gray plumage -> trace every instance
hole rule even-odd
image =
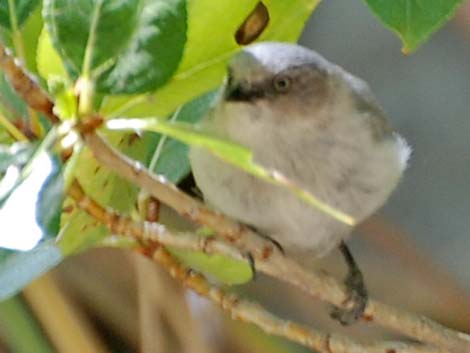
[[[221,136],[244,145],[253,151],[255,161],[266,167],[277,170],[322,200],[361,221],[379,208],[386,200],[398,182],[406,165],[410,150],[404,140],[391,129],[382,110],[365,82],[357,78],[310,50],[294,44],[276,43],[261,43],[247,47],[233,58],[228,67],[228,77],[218,102],[203,122],[206,127]],[[350,227],[307,205],[287,190],[260,180],[220,160],[204,150],[192,147],[190,151],[190,159],[195,179],[208,204],[227,215],[253,226],[276,240],[289,252],[320,256],[328,252],[351,233]]]

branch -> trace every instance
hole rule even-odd
[[[17,93],[28,105],[30,107],[38,112],[43,113],[51,122],[55,124],[60,122],[60,120],[53,111],[54,104],[47,94],[38,84],[35,79],[26,72],[20,65],[18,61],[12,56],[11,52],[0,43],[0,65],[9,81]]]
[[[407,344],[399,342],[389,342],[370,344],[360,344],[342,335],[325,333],[318,330],[307,328],[298,324],[278,318],[259,305],[242,299],[219,288],[210,284],[203,276],[183,266],[159,244],[182,248],[220,254],[242,258],[239,252],[219,240],[201,241],[193,235],[171,234],[162,224],[146,222],[137,222],[128,217],[123,216],[105,209],[94,200],[86,195],[78,182],[74,181],[69,190],[69,194],[83,210],[105,225],[112,231],[118,234],[131,236],[151,244],[144,253],[165,268],[173,277],[192,290],[216,303],[234,319],[254,324],[269,334],[283,337],[320,352],[327,353],[443,353],[448,351],[418,344]]]
[[[342,308],[349,309],[348,294],[346,287],[331,276],[323,272],[306,270],[294,261],[284,255],[270,243],[245,226],[209,209],[203,204],[180,191],[162,176],[153,175],[141,164],[122,155],[95,133],[84,134],[84,139],[98,161],[106,167],[139,186],[183,216],[201,225],[208,226],[243,253],[251,253],[255,260],[257,270],[264,273],[296,286],[312,296]],[[448,328],[428,318],[395,308],[371,299],[368,303],[363,317],[364,321],[371,321],[417,340],[445,348],[451,351],[462,353],[470,353],[470,336],[466,334]]]

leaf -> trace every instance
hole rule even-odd
[[[151,95],[147,95],[108,97],[101,109],[102,113],[116,115],[125,113],[126,116],[166,116],[183,104],[215,88],[221,83],[226,71],[226,64],[232,55],[241,48],[235,41],[235,33],[245,19],[253,10],[257,4],[257,0],[240,0],[235,2],[230,0],[199,0],[188,2],[188,27],[187,42],[182,61],[176,73],[166,85]],[[261,36],[259,40],[296,41],[311,13],[320,0],[267,0],[263,2],[269,11],[270,21],[268,26]]]
[[[2,224],[2,233],[0,239],[0,247],[24,251],[32,249],[44,238],[56,236],[59,230],[59,218],[62,210],[63,192],[63,183],[59,159],[51,156],[46,152],[52,139],[50,134],[46,139],[30,156],[24,166],[17,164],[25,158],[23,149],[18,150],[14,160],[11,155],[4,154],[4,158],[9,158],[11,163],[6,170],[5,175],[0,184],[0,224]]]
[[[9,115],[13,118],[20,118],[27,115],[27,107],[23,100],[19,97],[11,86],[9,82],[5,77],[4,73],[0,71],[0,109],[5,111],[5,113]]]
[[[164,141],[159,140],[159,144],[163,143],[161,150],[157,158],[156,166],[151,170],[156,173],[164,175],[167,179],[176,184],[190,172],[190,166],[187,154],[188,152],[188,146],[176,140],[163,136]],[[196,123],[204,117],[208,111],[216,95],[216,92],[210,92],[186,104],[177,112],[175,121],[190,123]]]
[[[29,160],[37,146],[36,144],[26,143],[16,143],[10,146],[0,145],[0,173],[4,173],[11,165],[21,166],[25,164]]]
[[[0,3],[0,25],[9,29],[12,29],[11,17],[15,15],[16,21],[18,26],[21,26],[26,20],[38,4],[39,4],[40,0],[2,0]],[[11,5],[13,5],[14,9],[14,13],[10,13]]]
[[[54,77],[67,78],[67,74],[61,59],[57,52],[52,45],[50,37],[45,27],[44,27],[39,37],[37,47],[36,59],[38,72],[45,80],[49,80]]]
[[[186,0],[44,0],[44,14],[45,22],[53,43],[62,58],[67,69],[73,78],[77,78],[80,74],[96,79],[98,90],[104,93],[140,93],[154,90],[165,83],[176,69],[182,56],[186,35]]]
[[[243,284],[252,279],[253,275],[252,270],[248,262],[237,260],[221,255],[209,255],[199,252],[172,248],[168,250],[187,266],[215,278],[220,281],[226,284],[231,285]]]
[[[18,292],[31,281],[43,274],[58,264],[63,258],[59,248],[53,245],[53,241],[48,241],[27,252],[8,252],[0,249],[0,282],[0,301],[9,298]]]
[[[441,27],[444,23],[450,19],[454,13],[457,7],[464,0],[429,0],[425,1],[419,0],[396,0],[392,1],[382,0],[365,0],[367,4],[372,11],[382,22],[399,36],[403,43],[402,51],[406,54],[413,52],[424,42],[429,38],[431,34]]]
[[[201,130],[200,127],[182,123],[170,122],[155,118],[145,118],[139,119],[114,119],[106,122],[106,128],[113,130],[124,130],[128,129],[137,130],[148,130],[158,132],[172,137],[190,145],[204,148],[223,160],[253,175],[270,183],[278,185],[287,188],[299,198],[311,206],[316,208],[341,222],[353,226],[356,221],[350,216],[334,208],[323,202],[307,191],[286,178],[280,173],[274,170],[269,170],[254,162],[252,152],[245,147],[237,143],[225,140],[213,135],[206,131]]]
[[[37,6],[22,26],[20,31],[22,40],[24,45],[25,57],[24,56],[25,63],[24,64],[28,71],[32,73],[37,73],[36,60],[36,54],[39,36],[43,27],[43,24],[41,12],[41,6]]]
[[[60,163],[57,157],[54,157],[54,162],[52,165],[52,169],[39,192],[36,204],[36,220],[46,236],[50,237],[55,236],[59,233],[60,225],[60,216],[62,212],[62,205],[64,198],[64,185],[61,167]]]
[[[90,195],[99,203],[104,206],[109,207],[125,214],[129,214],[134,211],[138,190],[136,186],[99,165],[94,158],[91,152],[87,149],[83,149],[78,156],[72,156],[76,161],[72,171],[66,171],[78,178],[86,193]],[[98,244],[110,234],[109,230],[79,208],[75,207],[70,213],[63,213],[61,219],[63,230],[58,244],[62,251],[66,255],[72,254]],[[134,134],[114,133],[106,135],[107,141],[111,142],[118,150],[132,158],[137,160],[146,165],[154,151],[159,138],[157,134],[151,133],[145,133],[140,136]],[[75,204],[67,200],[65,208]]]

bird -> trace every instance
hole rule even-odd
[[[317,52],[297,44],[277,42],[260,42],[242,48],[228,63],[226,79],[219,92],[216,102],[201,122],[202,127],[216,136],[243,145],[252,151],[254,162],[270,170],[275,170],[325,203],[353,217],[358,222],[363,221],[383,205],[398,183],[407,165],[411,149],[404,139],[393,128],[367,83],[327,60]],[[321,258],[337,247],[342,251],[349,270],[345,281],[354,307],[349,310],[334,309],[331,315],[345,325],[357,320],[365,309],[368,297],[363,277],[345,242],[353,231],[352,227],[307,204],[286,188],[260,179],[223,160],[201,147],[190,146],[189,159],[196,184],[210,207],[251,227],[280,245],[285,252],[300,261]]]

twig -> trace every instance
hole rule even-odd
[[[289,258],[284,256],[275,248],[249,229],[230,219],[210,210],[202,204],[183,193],[161,176],[154,176],[139,163],[129,159],[114,149],[94,132],[84,133],[84,138],[96,159],[104,165],[147,191],[153,196],[174,209],[180,214],[197,223],[208,226],[229,242],[233,243],[242,253],[250,252],[257,262],[258,270],[298,287],[313,297],[321,299],[339,307],[348,308],[346,288],[334,278],[325,273],[308,271]],[[420,341],[436,345],[457,353],[470,353],[470,336],[466,334],[445,327],[425,317],[403,311],[370,299],[364,315],[365,321],[372,321]],[[53,111],[54,104],[47,95],[17,64],[4,47],[0,43],[0,65],[4,70],[12,85],[31,107],[44,114],[54,123],[60,121]]]
[[[239,298],[232,294],[227,294],[221,289],[212,285],[201,275],[183,266],[162,247],[158,243],[189,249],[204,251],[211,253],[219,253],[240,258],[240,254],[229,249],[225,243],[215,239],[207,243],[199,241],[195,236],[189,236],[173,235],[162,225],[155,223],[151,227],[147,222],[139,223],[117,213],[106,210],[95,201],[86,195],[78,182],[74,182],[71,186],[69,193],[81,208],[115,232],[121,235],[131,235],[141,240],[153,240],[153,246],[154,250],[144,253],[166,268],[172,276],[191,289],[216,303],[234,319],[255,324],[269,334],[280,336],[321,352],[328,353],[425,353],[443,353],[447,351],[419,344],[407,344],[399,342],[388,342],[364,345],[353,341],[342,335],[325,333],[299,325],[295,323],[277,318],[259,305]]]
[[[24,133],[13,124],[0,112],[0,126],[3,126],[8,133],[12,137],[17,141],[28,141],[28,139]]]
[[[105,209],[93,199],[87,196],[82,187],[76,179],[71,184],[68,193],[80,207],[97,220],[104,224],[113,232],[120,235],[129,236],[144,242],[150,241],[177,248],[196,251],[200,251],[209,254],[219,253],[240,260],[244,259],[238,250],[218,239],[211,237],[197,237],[189,233],[182,233],[172,234],[164,225],[154,222],[137,222],[130,218],[110,210]]]

